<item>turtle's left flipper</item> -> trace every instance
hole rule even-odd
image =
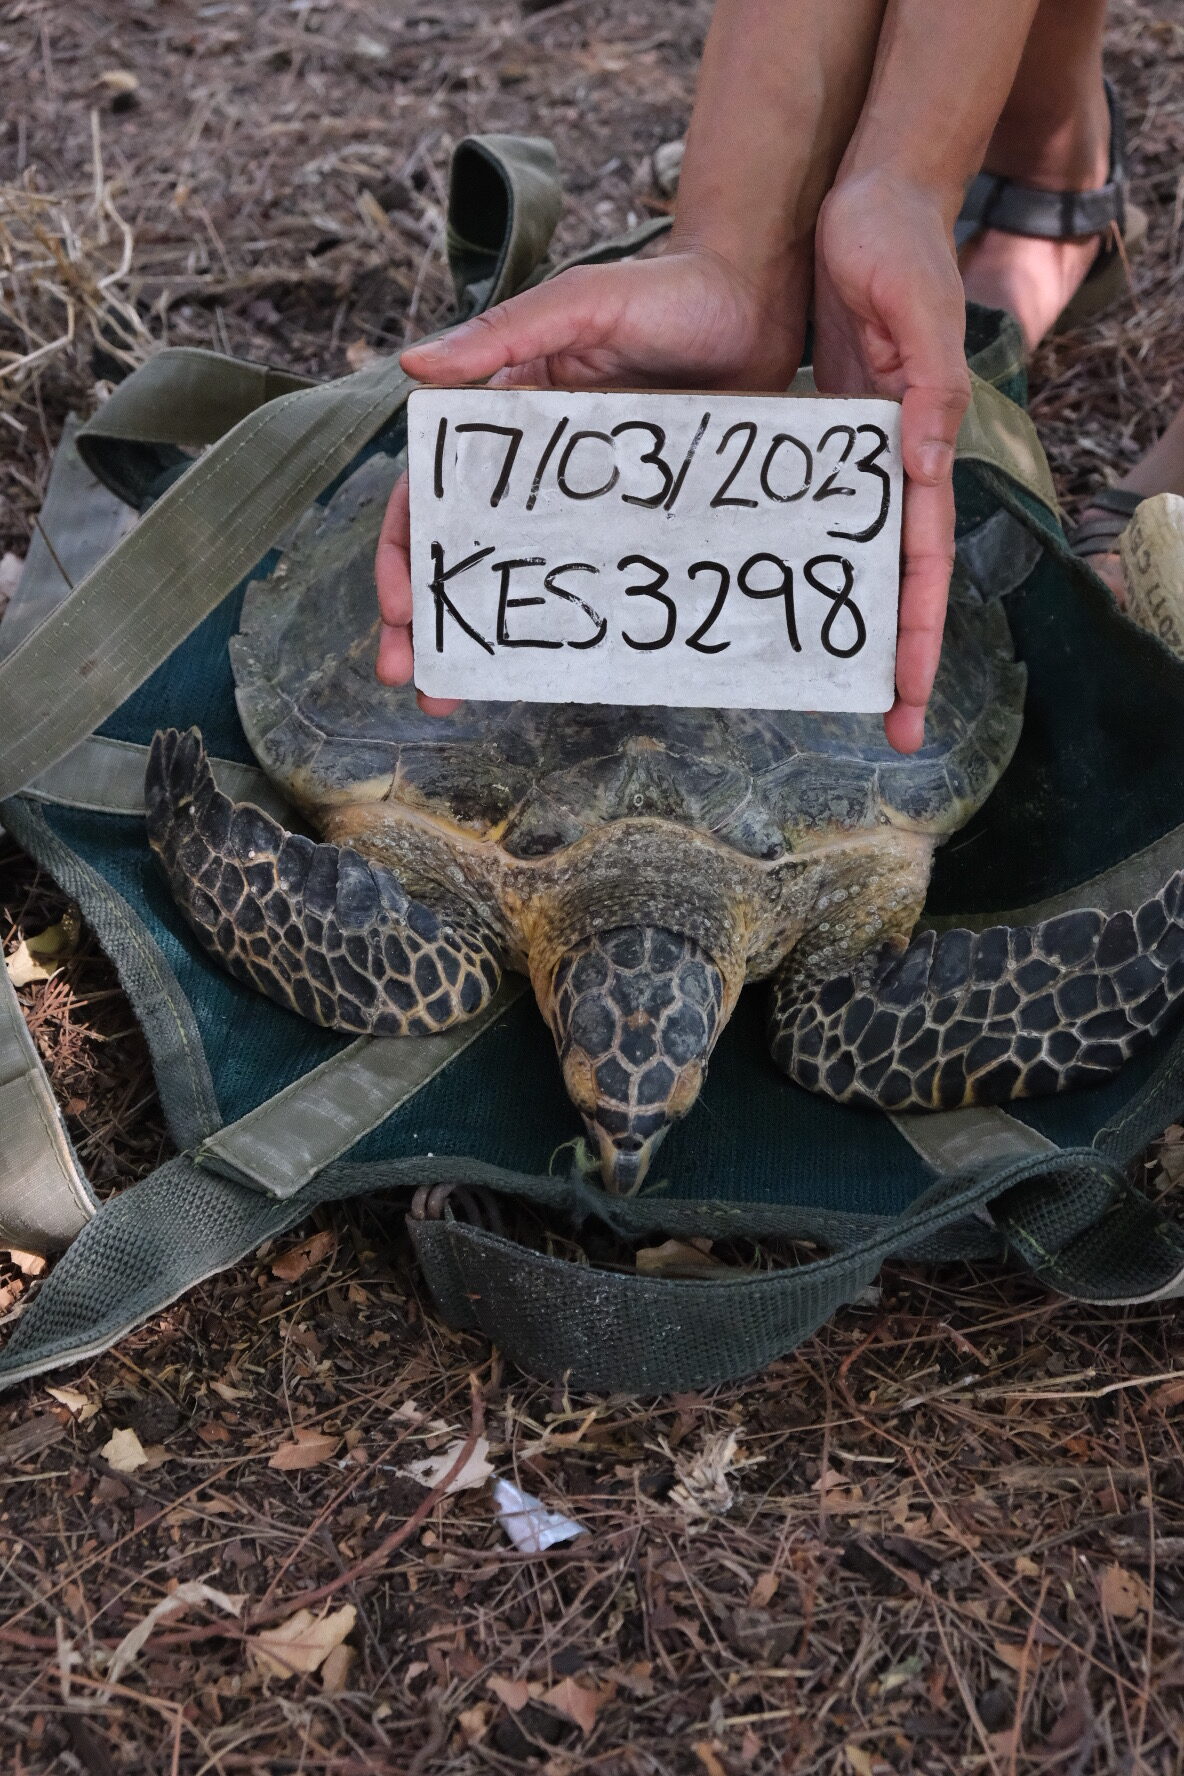
[[[1045,1095],[1106,1080],[1184,1006],[1184,871],[1134,913],[1079,909],[1030,925],[922,933],[905,947],[881,947],[847,975],[807,985],[794,971],[792,956],[775,979],[769,1033],[774,1060],[795,1082],[843,1102],[888,1110],[945,1109]]]
[[[392,872],[351,850],[293,834],[252,804],[234,802],[217,788],[199,734],[169,729],[154,737],[146,779],[148,838],[169,879],[174,896],[204,946],[228,971],[319,1025],[356,1034],[428,1035],[476,1013],[490,1000],[500,983],[500,963],[481,933],[456,930],[426,905],[409,897]]]

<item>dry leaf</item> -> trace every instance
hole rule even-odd
[[[739,1429],[712,1433],[706,1438],[700,1452],[673,1455],[668,1449],[664,1452],[672,1456],[677,1481],[668,1494],[669,1501],[681,1510],[693,1526],[714,1516],[725,1514],[734,1502],[734,1493],[728,1477],[734,1470],[760,1462],[763,1457],[746,1457],[739,1445]]]
[[[107,1668],[106,1685],[113,1686],[132,1663],[146,1644],[154,1628],[161,1622],[194,1604],[205,1603],[234,1616],[240,1615],[244,1599],[243,1595],[228,1595],[200,1581],[189,1581],[181,1584],[152,1608],[144,1619],[128,1632],[115,1648]],[[110,1691],[108,1687],[103,1694],[109,1696]]]
[[[135,1431],[129,1428],[117,1429],[100,1452],[114,1471],[118,1473],[131,1473],[148,1463],[149,1458]]]
[[[44,1255],[13,1248],[4,1248],[4,1253],[12,1265],[26,1277],[31,1278],[39,1277],[46,1268],[47,1260]]]
[[[468,1746],[477,1743],[484,1737],[487,1730],[491,1711],[488,1703],[477,1703],[472,1707],[459,1713],[456,1721]]]
[[[1164,1410],[1178,1405],[1184,1402],[1184,1374],[1178,1379],[1170,1380],[1152,1391],[1144,1402],[1143,1411]]]
[[[339,1694],[347,1688],[349,1670],[355,1656],[354,1648],[344,1643],[333,1648],[324,1660],[321,1670],[322,1689],[329,1694]]]
[[[752,1587],[748,1600],[749,1607],[764,1609],[768,1605],[778,1589],[779,1579],[773,1572],[767,1571],[759,1576]]]
[[[728,1776],[726,1769],[720,1760],[714,1748],[708,1741],[695,1742],[692,1749],[708,1776]]]
[[[844,1747],[844,1754],[848,1767],[854,1776],[875,1776],[876,1761],[867,1750],[852,1743],[846,1743]]]
[[[573,1678],[567,1677],[543,1695],[541,1699],[545,1705],[574,1722],[586,1734],[590,1733],[594,1725],[599,1708],[607,1698],[607,1692],[594,1691],[576,1683]]]
[[[1077,1747],[1090,1729],[1093,1721],[1093,1714],[1088,1693],[1079,1688],[1070,1698],[1046,1735],[1043,1748],[1063,1751]]]
[[[638,1698],[647,1699],[652,1698],[655,1692],[652,1674],[653,1667],[651,1661],[637,1661],[626,1667],[614,1667],[608,1674],[611,1680],[619,1686]]]
[[[353,1604],[344,1607],[318,1620],[306,1609],[300,1610],[278,1627],[260,1631],[247,1640],[248,1653],[257,1668],[266,1675],[283,1678],[295,1674],[313,1674],[323,1665],[335,1648],[339,1647],[351,1631],[357,1617]]]
[[[15,987],[52,978],[63,962],[77,947],[81,931],[81,919],[77,907],[69,906],[61,920],[35,936],[24,939],[6,959],[6,969]]]
[[[129,70],[121,69],[110,69],[102,72],[98,75],[96,83],[104,86],[114,95],[133,93],[138,90],[139,82],[137,76]]]
[[[99,1412],[101,1405],[99,1400],[90,1398],[78,1390],[67,1387],[46,1387],[46,1393],[64,1407],[82,1423],[87,1422]]]
[[[690,1277],[716,1276],[730,1268],[698,1244],[671,1238],[658,1245],[639,1249],[635,1254],[636,1269],[640,1274],[664,1277]],[[709,1248],[709,1242],[705,1241],[701,1245]]]
[[[515,1713],[522,1709],[530,1698],[530,1688],[525,1680],[514,1680],[493,1676],[487,1680],[487,1686],[510,1711]]]
[[[219,1380],[210,1383],[211,1389],[224,1401],[231,1404],[250,1397],[249,1390],[241,1389]]]
[[[240,1508],[239,1503],[222,1495],[213,1494],[208,1498],[201,1501],[200,1509],[203,1514],[237,1514]]]
[[[1034,1642],[1028,1643],[1018,1643],[994,1640],[993,1651],[998,1660],[1010,1669],[1017,1672],[1023,1669],[1032,1670],[1044,1662],[1056,1657],[1059,1647]]]
[[[358,371],[370,367],[384,356],[365,340],[359,339],[347,345],[344,355],[351,370]],[[383,222],[388,222],[384,213]]]
[[[336,1249],[336,1237],[331,1231],[321,1231],[280,1255],[271,1266],[271,1273],[279,1279],[289,1282],[296,1282],[312,1267],[321,1262]]]
[[[334,1455],[341,1438],[335,1434],[323,1433],[297,1427],[294,1433],[294,1441],[283,1443],[274,1451],[268,1463],[269,1468],[289,1471],[309,1468],[329,1459]]]
[[[49,980],[58,971],[56,966],[47,966],[32,953],[27,942],[23,941],[6,958],[6,970],[14,987],[19,988],[31,983]]]
[[[1103,1609],[1113,1617],[1123,1620],[1133,1619],[1140,1611],[1148,1609],[1150,1604],[1150,1592],[1143,1577],[1115,1564],[1108,1567],[1102,1575],[1099,1590]]]
[[[488,1459],[489,1440],[482,1436],[477,1439],[468,1458],[446,1488],[446,1494],[483,1486],[494,1471]],[[440,1453],[409,1465],[403,1471],[428,1489],[435,1487],[451,1469],[464,1446],[466,1439],[457,1439]]]

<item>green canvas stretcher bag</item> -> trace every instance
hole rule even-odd
[[[478,1019],[432,1039],[349,1039],[315,1027],[239,985],[207,959],[177,911],[144,839],[145,750],[156,727],[200,725],[225,790],[283,813],[239,726],[227,653],[247,580],[273,569],[287,529],[370,452],[400,453],[408,381],[392,358],[325,385],[204,352],[169,350],[130,377],[60,453],[44,518],[53,558],[37,542],[0,635],[0,822],[78,903],[114,964],[146,1036],[177,1157],[100,1207],[87,1186],[6,977],[0,970],[0,1239],[25,1247],[68,1248],[0,1351],[0,1385],[97,1352],[194,1285],[335,1199],[385,1192],[407,1225],[439,1310],[454,1325],[484,1332],[523,1368],[585,1388],[650,1392],[742,1376],[789,1349],[869,1285],[885,1258],[1016,1257],[1054,1290],[1103,1304],[1158,1299],[1184,1290],[1184,1231],[1132,1188],[1127,1168],[1184,1106],[1184,1040],[1174,1027],[1104,1086],[1009,1108],[893,1118],[842,1107],[792,1087],[766,1056],[757,994],[748,993],[720,1042],[700,1104],[666,1141],[652,1186],[636,1199],[610,1199],[572,1165],[573,1119],[547,1030],[523,988],[509,989]],[[1015,330],[1000,316],[972,310],[966,342],[976,388],[956,466],[959,571],[983,599],[1003,598],[1029,685],[1022,741],[999,789],[939,854],[925,917],[938,927],[1029,920],[1070,906],[1137,907],[1184,863],[1184,665],[1117,613],[1099,581],[1066,549],[1046,462],[1023,409],[1024,375]],[[486,137],[462,143],[453,166],[449,245],[462,317],[549,273],[545,255],[560,206],[552,151],[543,141]],[[671,1237],[754,1243],[752,1261],[699,1278],[639,1274],[630,1251]],[[661,221],[586,258],[636,252]],[[825,1253],[797,1264],[770,1257],[797,1240]],[[145,515],[129,530],[111,490]]]

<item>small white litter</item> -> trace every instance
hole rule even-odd
[[[523,1491],[510,1481],[498,1479],[494,1482],[493,1495],[499,1522],[518,1550],[530,1554],[542,1553],[553,1546],[587,1533],[586,1527],[560,1514],[547,1509],[539,1499]]]

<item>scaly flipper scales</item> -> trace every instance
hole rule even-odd
[[[774,1059],[798,1084],[846,1103],[892,1111],[996,1104],[1102,1082],[1156,1035],[1184,1005],[1184,876],[1181,871],[1135,913],[1074,910],[1033,925],[923,933],[905,947],[882,947],[846,975],[808,985],[787,965],[774,982],[769,1036]]]
[[[254,805],[233,802],[216,787],[199,733],[158,732],[153,741],[146,780],[148,837],[169,878],[174,897],[205,947],[234,975],[318,1025],[356,1034],[429,1035],[479,1011],[498,989],[501,966],[481,934],[457,931],[421,902],[409,898],[392,872],[351,850],[290,833]]]

